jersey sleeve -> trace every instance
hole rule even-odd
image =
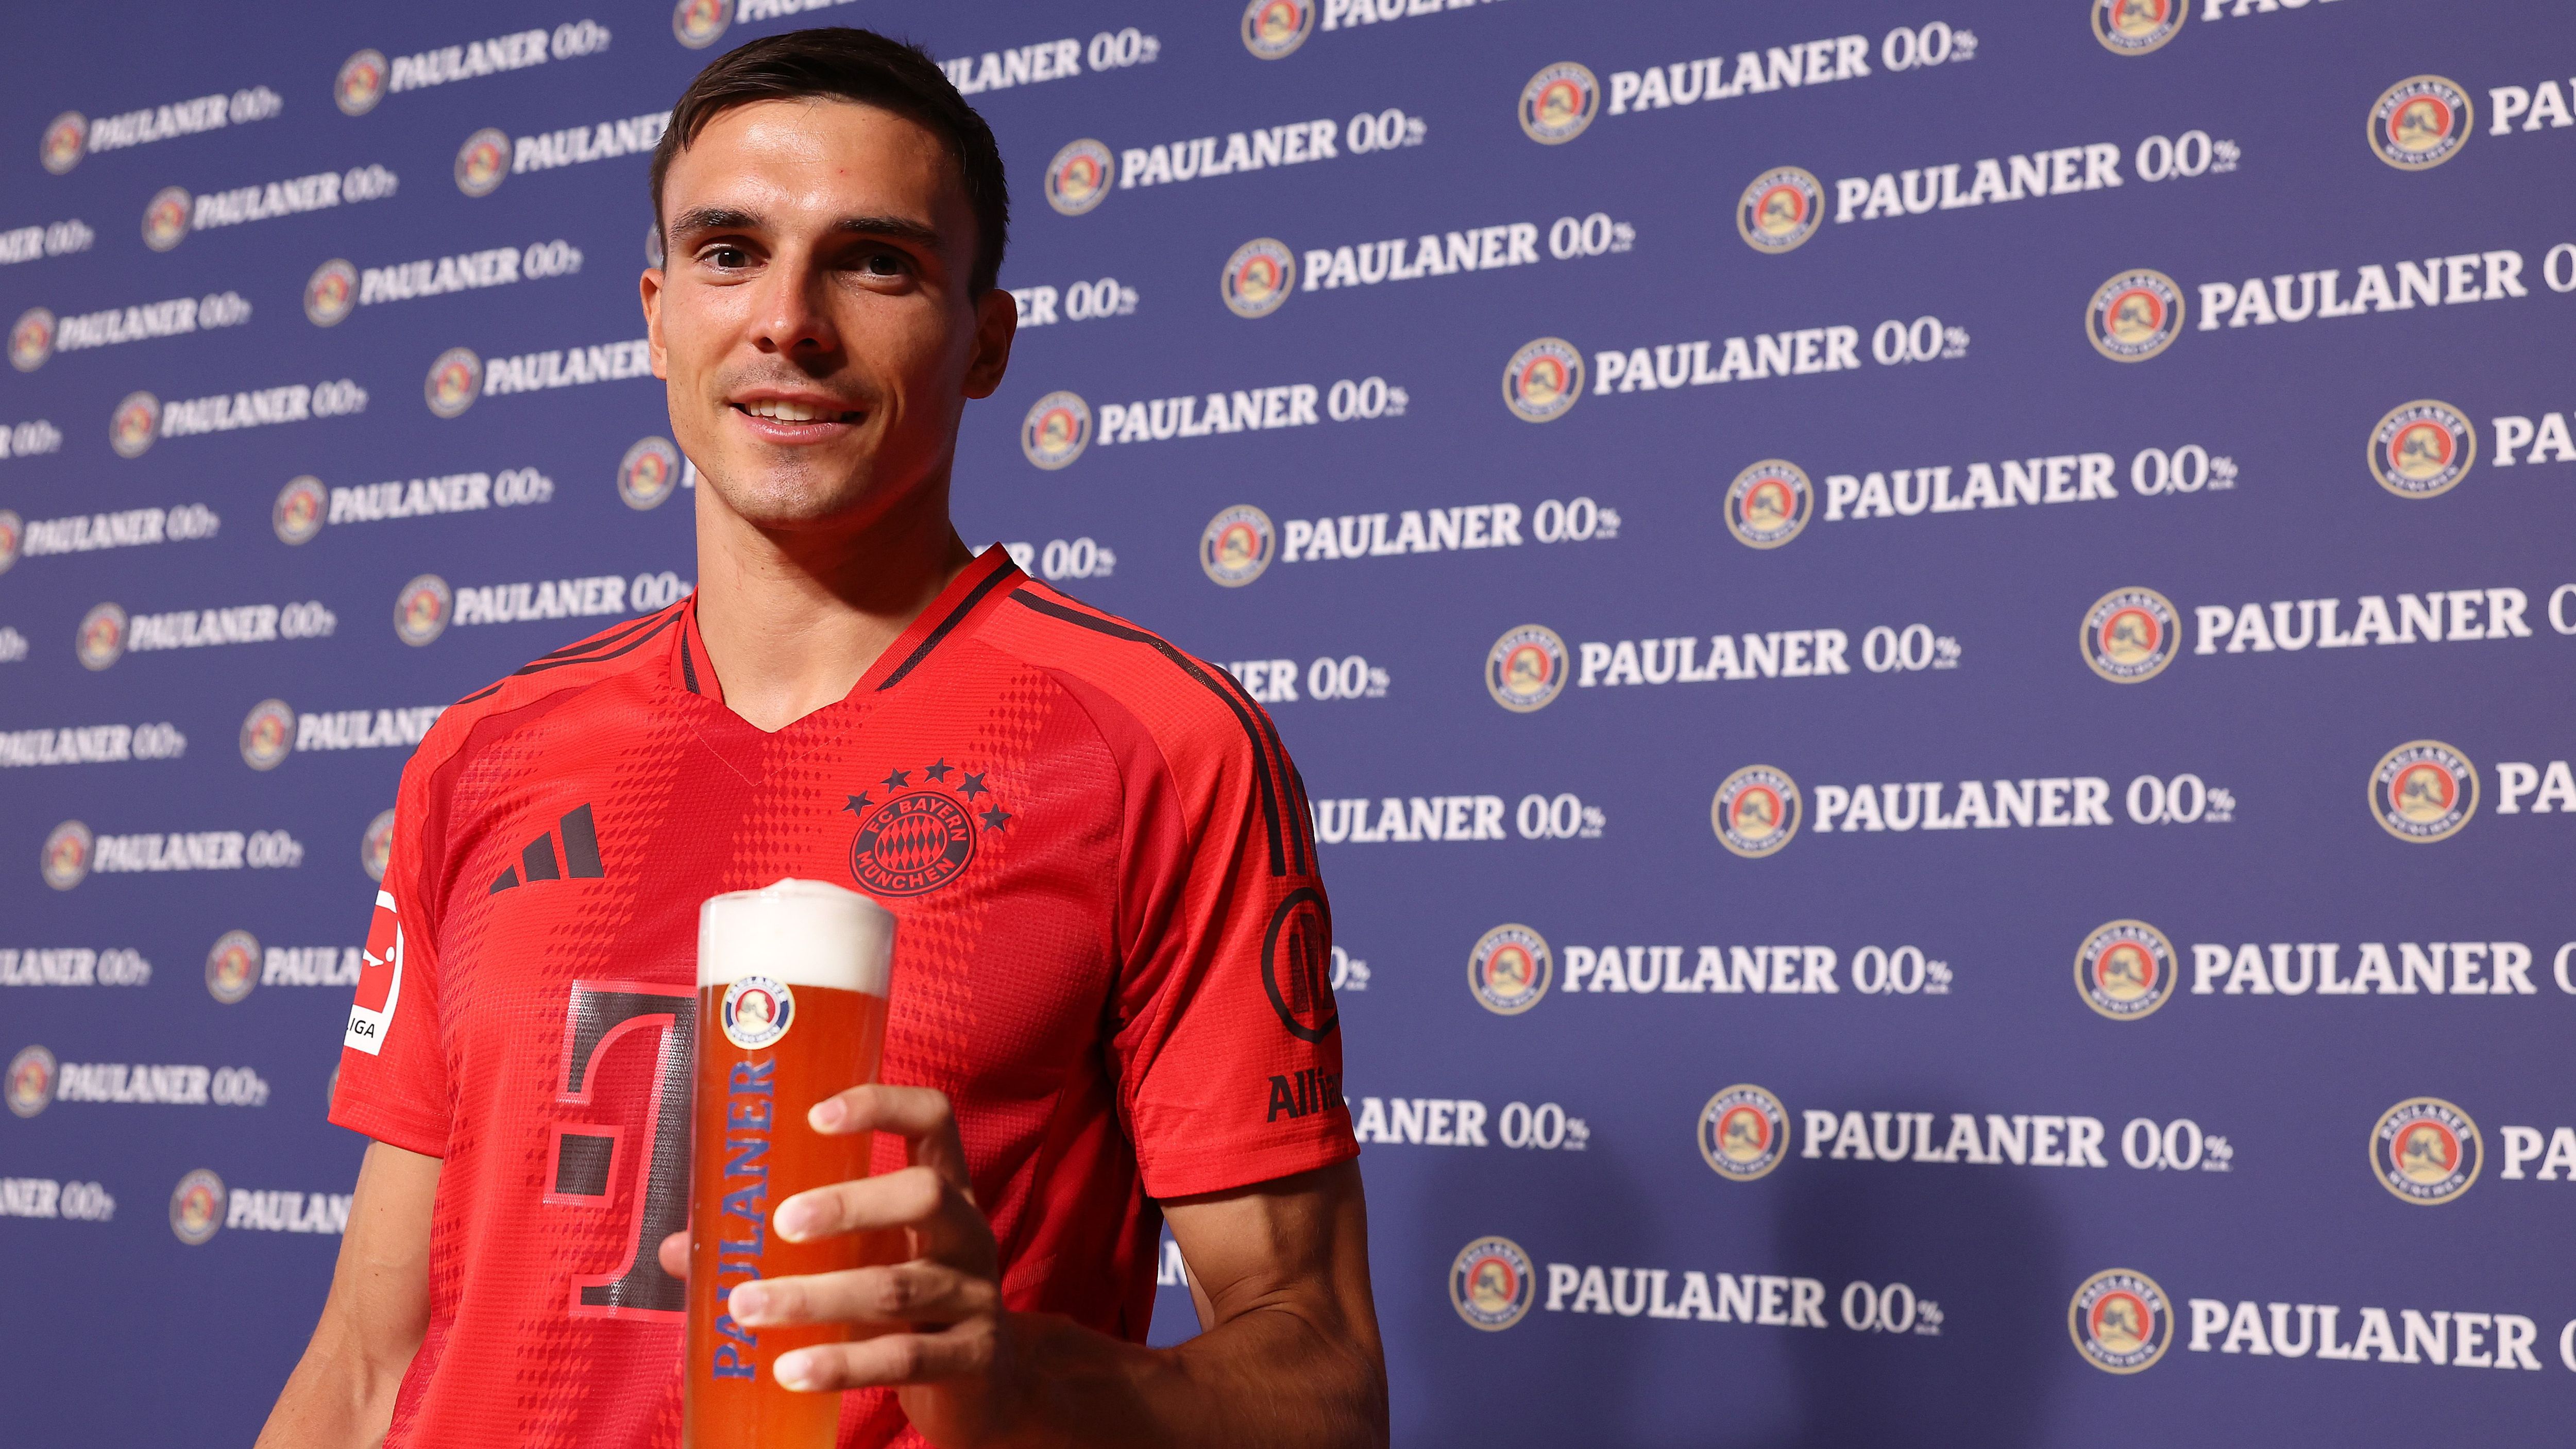
[[[1128,779],[1118,935],[1124,961],[1113,1049],[1120,1072],[1120,1094],[1147,1193],[1158,1200],[1229,1190],[1336,1163],[1358,1155],[1341,1089],[1342,1045],[1332,989],[1330,912],[1319,875],[1302,788],[1266,717],[1218,674],[1218,690],[1234,717],[1198,730],[1157,730],[1159,765]]]
[[[453,1111],[437,995],[438,973],[432,926],[438,912],[421,885],[436,875],[425,867],[423,846],[430,803],[421,755],[407,764],[397,796],[388,867],[376,896],[358,986],[344,1029],[343,1052],[329,1120],[394,1146],[432,1156],[445,1156]]]

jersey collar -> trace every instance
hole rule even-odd
[[[853,689],[843,704],[895,688],[914,673],[944,644],[967,630],[1026,578],[998,542],[978,554],[886,649]],[[670,661],[669,682],[673,687],[723,705],[724,696],[699,629],[696,596],[693,592],[683,605],[681,629]]]

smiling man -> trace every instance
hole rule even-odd
[[[783,1131],[879,1132],[877,1174],[778,1203],[772,1228],[787,1238],[907,1228],[911,1262],[734,1289],[730,1312],[747,1326],[846,1321],[881,1334],[781,1357],[781,1382],[842,1398],[840,1445],[1347,1445],[1385,1442],[1385,1392],[1327,959],[1330,933],[1302,786],[1267,719],[1226,674],[963,546],[949,519],[951,471],[963,406],[999,386],[1015,332],[1013,299],[994,287],[1008,227],[1003,171],[990,132],[923,53],[862,31],[832,28],[756,40],[712,63],[680,98],[652,171],[667,260],[640,285],[675,437],[696,464],[697,593],[675,606],[550,653],[449,709],[403,772],[393,849],[346,1038],[333,1120],[372,1137],[322,1320],[259,1442],[264,1446],[673,1446],[679,1441],[696,909],[704,897],[793,875],[854,885],[901,919],[883,1087],[853,1089]],[[1163,1221],[1179,1243],[1205,1332],[1175,1349],[1143,1348]]]

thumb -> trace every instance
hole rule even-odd
[[[688,1265],[690,1240],[687,1231],[670,1233],[661,1243],[658,1252],[658,1260],[665,1273],[685,1281],[688,1274]]]

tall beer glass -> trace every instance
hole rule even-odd
[[[787,1391],[775,1381],[772,1364],[785,1351],[858,1336],[848,1326],[742,1327],[724,1309],[733,1286],[757,1279],[843,1270],[901,1256],[885,1234],[843,1236],[795,1245],[776,1237],[770,1223],[775,1207],[800,1191],[868,1176],[873,1133],[825,1136],[808,1126],[805,1113],[818,1101],[877,1077],[886,1021],[894,918],[871,899],[833,885],[789,879],[759,890],[719,895],[703,903],[700,927],[684,1445],[689,1449],[828,1449],[834,1442],[841,1395]]]

